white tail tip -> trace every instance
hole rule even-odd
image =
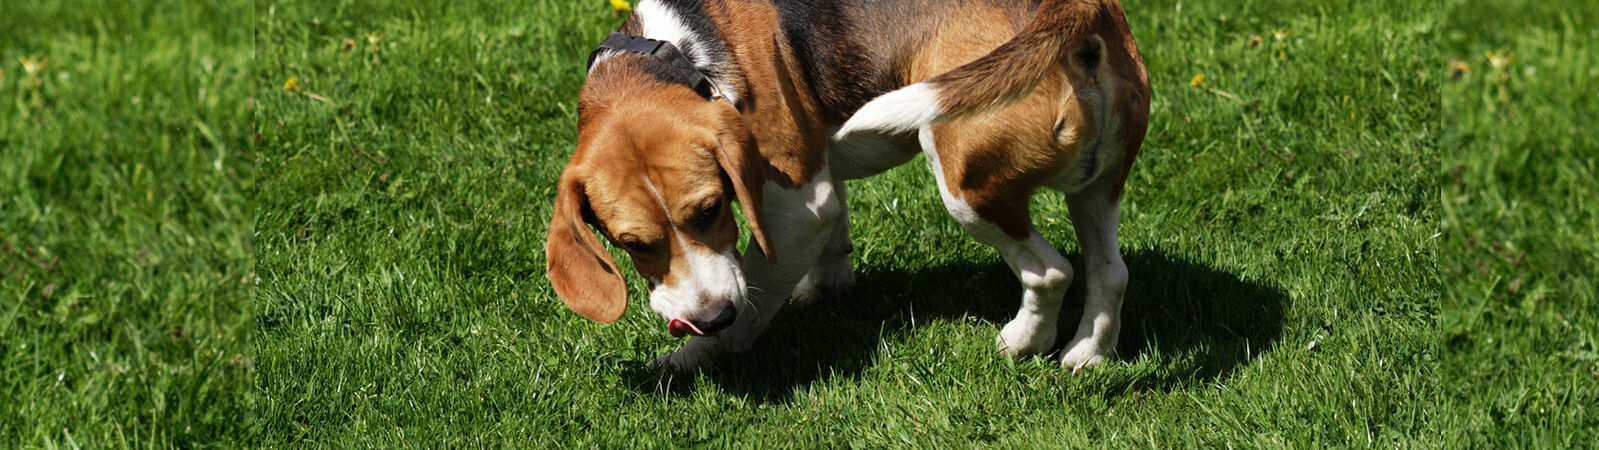
[[[867,103],[850,117],[834,136],[834,140],[841,140],[854,132],[870,130],[888,134],[897,134],[919,129],[932,123],[941,113],[939,91],[925,82],[911,85],[880,96]]]

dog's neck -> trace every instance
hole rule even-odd
[[[737,105],[745,92],[744,77],[732,53],[730,44],[719,30],[719,26],[705,13],[701,5],[671,0],[643,0],[635,7],[634,12],[623,24],[619,32],[669,42],[691,61],[696,69],[710,79],[726,99]],[[591,70],[610,59],[617,52],[607,50],[596,55]]]

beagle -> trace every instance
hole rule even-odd
[[[1041,354],[1054,347],[1063,297],[1074,275],[1073,267],[1032,225],[1029,199],[1040,187],[1063,191],[1082,248],[1087,290],[1083,316],[1059,360],[1073,371],[1105,361],[1116,347],[1127,271],[1118,248],[1119,197],[1147,126],[1151,93],[1141,58],[1117,0],[642,0],[624,23],[591,54],[586,81],[578,96],[578,145],[559,179],[547,240],[547,275],[557,295],[574,313],[606,323],[620,318],[628,300],[623,275],[593,230],[627,253],[649,287],[649,302],[673,336],[693,335],[681,348],[650,363],[657,368],[684,369],[701,366],[715,356],[745,351],[785,304],[842,295],[854,285],[844,180],[871,176],[925,154],[947,211],[972,237],[997,249],[1024,287],[1019,312],[997,333],[998,352],[1011,357]],[[739,254],[736,202],[750,230],[749,256]]]

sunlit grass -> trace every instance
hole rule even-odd
[[[1074,375],[1044,358],[1013,362],[996,356],[992,336],[1018,305],[1019,287],[994,251],[968,238],[944,212],[924,160],[849,186],[860,286],[848,299],[785,311],[750,353],[703,372],[662,377],[641,369],[642,363],[679,345],[645,307],[632,278],[633,308],[615,325],[592,324],[565,310],[544,279],[543,242],[553,182],[575,145],[575,100],[587,52],[634,4],[608,0],[473,3],[400,0],[277,3],[261,0],[252,5],[170,1],[88,4],[29,1],[0,4],[0,447],[393,446],[405,445],[878,447],[995,445],[1005,447],[1375,446],[1584,447],[1595,441],[1596,311],[1599,228],[1595,202],[1596,6],[1528,2],[1132,2],[1125,5],[1155,86],[1153,121],[1123,202],[1122,247],[1133,275],[1118,360]],[[1041,231],[1076,262],[1080,254],[1059,194],[1043,194],[1032,203]],[[1076,317],[1083,297],[1081,281],[1069,292],[1065,314]]]
[[[249,159],[249,30],[232,27],[225,19],[250,15],[241,5],[215,7],[185,2],[118,3],[96,6],[51,2],[8,2],[0,6],[0,446],[204,446],[234,442],[246,434],[253,365],[247,343],[253,264],[248,223],[253,214],[245,197],[253,164]]]
[[[1119,361],[1075,376],[1046,359],[1011,362],[995,356],[992,336],[1018,303],[1019,287],[993,251],[964,236],[942,209],[923,161],[850,186],[861,288],[831,305],[786,311],[750,354],[700,374],[659,378],[641,370],[642,363],[678,345],[639,301],[616,325],[591,324],[564,309],[543,278],[542,242],[554,180],[574,145],[575,97],[586,52],[621,18],[606,1],[448,7],[406,2],[283,6],[257,20],[261,102],[257,256],[262,280],[255,311],[265,442],[369,443],[522,441],[610,445],[697,443],[808,446],[1058,442],[1086,446],[1114,441],[1163,444],[1292,443],[1414,443],[1434,438],[1431,409],[1439,397],[1437,361],[1437,86],[1446,64],[1428,44],[1441,20],[1423,6],[1367,7],[1358,21],[1311,4],[1262,2],[1222,5],[1135,4],[1127,8],[1155,81],[1155,118],[1127,195],[1122,243],[1134,275]],[[1047,193],[1034,203],[1045,234],[1075,258],[1077,250],[1060,196]],[[1068,315],[1081,308],[1081,287],[1069,293]]]

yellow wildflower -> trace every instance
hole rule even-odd
[[[26,75],[32,75],[43,69],[47,64],[47,57],[38,57],[37,59],[26,57],[19,57],[19,60]]]
[[[294,91],[298,89],[299,83],[298,77],[291,77],[284,82],[283,89],[286,91]]]
[[[1203,85],[1205,80],[1203,73],[1196,73],[1196,75],[1191,79],[1190,84],[1191,87],[1199,87]]]
[[[1497,53],[1492,51],[1489,51],[1485,53],[1491,67],[1495,69],[1502,69],[1514,60],[1514,52]]]
[[[609,0],[610,5],[618,12],[623,12],[632,11],[632,6],[628,0]]]

